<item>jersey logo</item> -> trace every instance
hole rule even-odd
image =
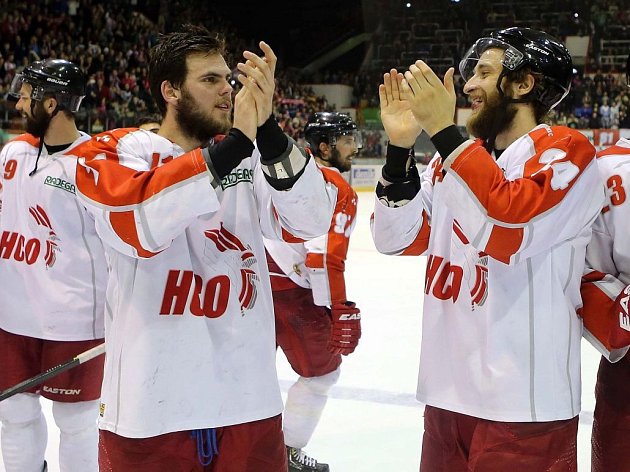
[[[60,178],[51,176],[47,176],[45,179],[44,184],[47,185],[64,190],[67,192],[74,194],[76,193],[75,185]]]
[[[451,300],[454,304],[460,296],[463,282],[468,286],[472,311],[484,305],[488,295],[488,256],[481,252],[476,252],[474,257],[466,261],[462,266],[454,264],[442,257],[434,255],[428,256],[425,283],[425,294],[444,301]]]
[[[361,315],[359,314],[343,314],[339,316],[339,320],[344,321],[359,320],[361,319]]]
[[[56,261],[57,252],[60,251],[59,244],[60,240],[57,236],[52,226],[50,219],[42,207],[38,205],[34,207],[29,207],[29,212],[34,219],[38,226],[42,228],[45,234],[46,242],[46,253],[44,259],[47,268],[52,268]]]
[[[21,234],[15,232],[3,231],[0,237],[0,258],[5,259],[11,259],[31,265],[38,261],[42,246],[40,239],[46,240],[46,252],[44,257],[44,261],[47,269],[52,268],[56,261],[57,252],[61,250],[59,246],[60,241],[53,228],[49,217],[41,206],[37,205],[33,207],[29,207],[29,212],[35,223],[40,234],[33,238],[28,238]]]
[[[240,282],[239,299],[242,313],[253,308],[256,302],[257,297],[258,285],[260,278],[253,268],[258,263],[251,248],[244,245],[239,238],[226,229],[221,222],[220,229],[209,230],[204,232],[205,236],[214,244],[206,244],[205,256],[213,266],[222,261],[232,275],[231,280]]]
[[[472,302],[472,310],[475,310],[475,308],[484,304],[488,295],[488,256],[480,251],[478,254],[478,259],[475,264],[475,278],[470,291]]]
[[[484,304],[487,298],[488,292],[488,255],[483,252],[477,251],[468,241],[460,224],[455,220],[452,227],[455,237],[453,241],[463,256],[464,261],[461,268],[461,273],[463,278],[466,282],[470,292],[471,300],[471,308],[473,311]],[[458,269],[454,271],[455,277],[459,273]]]
[[[236,185],[242,182],[253,183],[253,170],[245,168],[243,169],[235,169],[229,174],[222,178],[221,182],[221,186],[223,190]]]

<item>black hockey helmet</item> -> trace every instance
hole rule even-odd
[[[337,112],[317,112],[310,117],[304,131],[305,138],[313,152],[317,153],[320,143],[324,142],[334,147],[338,136],[354,136],[358,148],[362,148],[361,134],[358,132],[356,124],[348,114]]]
[[[60,110],[66,110],[76,113],[85,94],[86,79],[82,71],[72,62],[61,59],[45,59],[47,60],[33,62],[22,71],[15,76],[8,93],[14,97],[19,98],[22,85],[26,82],[32,86],[31,100],[40,101],[44,99],[46,95],[53,95],[57,101]]]
[[[544,78],[543,87],[539,87],[533,96],[528,97],[527,101],[538,101],[549,109],[555,107],[569,92],[573,76],[573,67],[571,55],[565,46],[559,40],[544,32],[528,28],[512,27],[492,32],[488,37],[483,37],[477,40],[464,56],[459,65],[460,72],[464,80],[468,81],[474,74],[474,69],[483,52],[490,48],[500,48],[506,52],[502,62],[503,70],[497,82],[497,87],[502,95],[500,85],[503,77],[509,73],[527,66],[534,72],[541,73]]]

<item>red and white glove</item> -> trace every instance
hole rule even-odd
[[[360,311],[353,302],[347,301],[332,305],[331,310],[332,323],[331,330],[331,336],[328,345],[328,350],[334,354],[348,355],[354,351],[358,344],[361,333],[361,327],[360,322],[361,316]]]
[[[624,348],[630,345],[630,315],[629,311],[630,299],[630,284],[624,288],[615,301],[614,310],[614,317],[610,326],[609,343],[613,349],[617,349]]]

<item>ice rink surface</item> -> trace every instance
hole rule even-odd
[[[415,396],[421,332],[421,313],[425,257],[394,257],[381,255],[376,252],[370,235],[369,220],[373,206],[373,193],[361,192],[359,196],[359,215],[351,241],[346,269],[347,295],[361,309],[363,334],[358,349],[343,361],[340,382],[334,387],[320,423],[306,452],[320,461],[330,463],[331,472],[418,472],[423,422],[423,406],[415,400]],[[593,391],[599,355],[589,344],[583,341],[582,360],[582,412],[580,416],[578,454],[580,472],[590,471],[590,433],[594,403]],[[44,406],[49,422],[49,442],[47,452],[50,472],[59,472],[57,461],[58,433],[52,419],[50,403],[46,401]],[[296,377],[280,351],[278,357],[278,377],[284,395]]]

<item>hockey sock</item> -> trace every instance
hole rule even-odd
[[[38,394],[21,393],[0,402],[0,420],[2,424],[2,429],[0,434],[3,459],[6,472],[41,472],[44,464],[44,459],[48,436],[46,421],[42,412]]]
[[[285,406],[283,421],[283,429],[286,445],[297,448],[303,448],[310,440],[319,421],[327,401],[329,389],[338,381],[340,373],[340,368],[323,376],[307,378],[302,377],[289,389]]]
[[[53,402],[53,415],[56,423],[60,430],[59,458],[60,472],[66,472],[80,471],[85,472],[98,472],[98,433],[97,424],[99,400],[71,403]]]

